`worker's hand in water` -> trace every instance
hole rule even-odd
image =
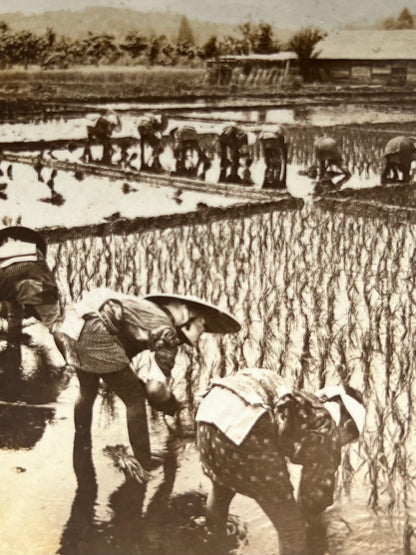
[[[113,462],[116,468],[122,471],[126,476],[126,478],[131,478],[142,484],[146,484],[150,480],[151,476],[150,472],[144,469],[140,462],[131,454],[127,452],[127,447],[121,444],[113,446],[106,446],[103,451]]]

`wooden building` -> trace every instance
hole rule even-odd
[[[394,85],[416,85],[416,30],[353,30],[335,32],[330,34],[317,44],[318,57],[312,62],[323,80],[338,82]]]
[[[210,84],[214,85],[243,87],[247,88],[259,86],[275,85],[279,85],[287,78],[298,75],[298,59],[296,53],[287,51],[271,54],[229,55],[210,60],[208,62],[208,76]]]

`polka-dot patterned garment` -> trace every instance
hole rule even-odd
[[[293,491],[284,456],[278,453],[277,439],[273,432],[269,417],[266,413],[259,420],[251,432],[240,446],[236,446],[231,440],[214,425],[202,422],[198,423],[198,443],[203,471],[211,480],[229,488],[234,491],[258,500],[267,499],[271,496],[282,501],[292,499]]]
[[[212,480],[236,492],[253,498],[260,502],[264,500],[275,502],[292,500],[293,490],[286,464],[286,457],[292,462],[303,466],[298,499],[305,512],[320,512],[332,504],[336,471],[340,461],[341,448],[337,426],[327,410],[314,395],[294,390],[278,393],[281,381],[274,372],[254,369],[216,381],[214,387],[225,387],[243,399],[254,399],[261,396],[264,405],[268,404],[269,410],[258,420],[242,443],[238,446],[213,424],[201,421],[197,422],[198,444],[203,470]]]

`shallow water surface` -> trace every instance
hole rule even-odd
[[[227,374],[241,366],[265,366],[275,369],[296,386],[313,391],[323,384],[348,379],[363,391],[369,407],[366,428],[361,441],[346,452],[339,470],[335,504],[326,511],[328,553],[335,555],[411,554],[415,552],[414,428],[415,408],[415,372],[414,345],[416,332],[414,266],[416,230],[410,222],[393,225],[381,218],[362,218],[326,210],[312,203],[313,181],[298,172],[312,163],[313,139],[323,130],[328,130],[341,141],[343,157],[353,175],[343,188],[377,186],[384,143],[395,133],[412,133],[413,120],[409,111],[392,110],[390,123],[382,124],[389,114],[381,109],[378,124],[358,125],[368,114],[349,112],[350,125],[342,125],[342,109],[320,110],[320,125],[291,125],[291,146],[287,185],[291,195],[311,200],[298,210],[287,209],[129,234],[79,238],[49,245],[48,260],[55,272],[64,304],[77,299],[84,290],[103,285],[136,294],[159,290],[173,290],[220,302],[240,319],[244,327],[238,337],[203,338],[199,353],[180,353],[174,391],[185,404],[192,406],[211,377]],[[127,480],[103,451],[108,445],[127,444],[124,408],[115,400],[113,418],[109,412],[112,403],[97,401],[94,414],[92,459],[75,445],[77,465],[73,466],[74,432],[72,414],[78,386],[74,377],[56,401],[40,406],[34,397],[25,407],[7,397],[0,404],[0,467],[6,486],[0,490],[0,503],[3,509],[0,538],[0,555],[200,555],[205,554],[270,555],[278,553],[275,531],[254,501],[236,495],[230,510],[237,519],[239,535],[230,537],[228,546],[217,546],[204,532],[200,519],[209,485],[200,468],[192,434],[169,436],[164,420],[149,413],[153,449],[166,448],[165,464],[156,470],[146,490]],[[68,172],[58,172],[54,186],[66,199],[61,207],[46,202],[51,169],[44,169],[44,181],[39,181],[33,167],[13,163],[12,178],[6,174],[6,161],[0,162],[10,199],[1,200],[2,216],[23,216],[23,225],[59,225],[65,212],[65,225],[77,225],[91,217],[90,206],[104,218],[117,211],[130,218],[175,201],[166,188],[156,188],[157,196],[146,197],[144,188],[122,197],[123,184],[90,176],[80,181]],[[59,121],[33,131],[32,124],[5,130],[17,140],[45,137],[68,137],[83,133],[88,119],[78,119],[63,127]],[[252,171],[258,188],[264,170],[261,159],[254,157]],[[186,192],[173,211],[199,201]],[[172,160],[168,144],[162,158],[167,171]],[[192,430],[192,419],[184,413],[184,431]],[[243,115],[250,126],[257,116],[255,110]],[[134,118],[124,114],[126,126],[134,126]],[[290,467],[296,484],[300,468]],[[313,122],[314,111],[301,115]],[[287,124],[290,113],[279,112]],[[212,172],[219,167],[214,153]],[[207,120],[203,125],[218,125]]]
[[[28,408],[15,406],[15,424],[12,430],[8,429],[9,446],[0,450],[0,464],[7,489],[2,489],[0,500],[4,509],[0,542],[0,554],[5,555],[44,555],[58,553],[62,555],[99,555],[115,553],[122,555],[195,555],[225,553],[227,547],[212,540],[195,520],[203,515],[209,481],[202,473],[193,439],[170,436],[162,420],[149,414],[153,450],[167,448],[164,465],[153,472],[153,477],[146,489],[131,480],[126,480],[103,451],[107,445],[128,444],[123,407],[115,402],[115,418],[111,417],[101,402],[97,402],[94,413],[92,460],[75,446],[76,468],[72,464],[74,432],[72,418],[72,410],[77,387],[74,379],[58,401],[47,407],[32,406],[32,415],[25,414]],[[342,555],[365,554],[397,554],[402,552],[402,537],[403,515],[384,516],[369,510],[365,494],[354,481],[350,497],[342,494],[325,515],[329,553]],[[237,494],[232,503],[230,512],[237,526],[239,537],[231,536],[228,548],[237,555],[272,555],[278,553],[276,532],[254,501]],[[299,474],[298,469],[292,465],[291,471],[295,484]],[[0,419],[0,432],[7,423],[4,414]],[[12,406],[2,403],[0,414]],[[15,533],[24,527],[24,534]]]

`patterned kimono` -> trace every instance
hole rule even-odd
[[[340,442],[336,425],[329,413],[315,396],[304,392],[288,389],[280,376],[271,370],[259,369],[246,369],[236,374],[213,382],[197,413],[198,443],[204,473],[216,482],[236,492],[254,498],[259,502],[276,503],[293,500],[293,489],[286,463],[286,457],[293,463],[303,465],[298,498],[303,511],[309,513],[320,512],[333,503],[335,474],[340,461]],[[214,407],[225,407],[229,417],[222,415],[217,420]]]
[[[60,305],[57,285],[52,272],[47,265],[43,254],[34,243],[27,243],[23,241],[19,241],[12,243],[7,243],[0,247],[0,302],[7,302],[9,325],[11,329],[24,315],[24,308],[30,309],[30,313],[50,328],[54,325],[60,315]]]
[[[180,342],[171,316],[156,304],[146,300],[102,288],[94,290],[84,296],[83,300],[75,306],[72,311],[68,311],[61,331],[73,339],[73,346],[79,360],[81,370],[88,373],[107,374],[123,370],[130,365],[130,361],[139,353],[148,349],[154,352],[156,362],[165,375],[169,376],[174,364]],[[122,317],[119,321],[114,314],[114,306],[107,301],[114,301],[122,307]]]

